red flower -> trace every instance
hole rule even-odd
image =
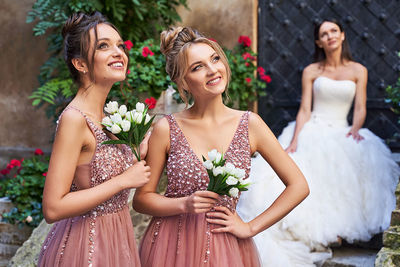
[[[1,170],[0,172],[2,175],[6,175],[10,173],[10,170],[6,168],[6,169]]]
[[[16,159],[12,159],[10,162],[10,164],[14,167],[18,166],[19,168],[21,166],[21,162],[20,161]]]
[[[246,78],[245,79],[247,83],[251,83],[252,79],[248,77]]]
[[[153,56],[155,54],[148,48],[150,47],[145,46],[147,47],[143,47],[142,52],[142,56],[145,57],[149,56]]]
[[[129,50],[133,47],[133,43],[129,40],[128,40],[124,42],[125,45],[127,50]]]
[[[6,169],[10,170],[14,168],[14,167],[15,166],[10,163],[8,163],[6,167]]]
[[[245,62],[245,66],[248,67],[251,65],[247,62]]]
[[[127,73],[128,74],[132,73],[131,72],[128,68]]]
[[[260,67],[257,68],[257,72],[261,75],[264,75],[265,73],[265,69],[264,68],[260,66]]]
[[[44,154],[42,150],[39,148],[35,150],[34,154],[37,155],[43,155]]]
[[[150,98],[145,99],[145,103],[148,105],[148,109],[152,109],[155,108],[157,101],[154,97],[150,97]]]
[[[270,76],[271,75],[264,75],[264,74],[259,77],[267,83],[270,83],[272,80]]]
[[[253,61],[256,60],[256,57],[252,56],[250,53],[246,52],[242,54],[243,59],[245,60],[249,59]]]
[[[41,174],[45,177],[47,176],[47,172]]]
[[[246,47],[250,47],[251,43],[251,39],[247,36],[243,36],[243,35],[239,37],[238,42],[239,43]]]

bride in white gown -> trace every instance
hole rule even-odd
[[[289,123],[278,139],[281,144],[297,164],[307,179],[310,190],[309,197],[277,224],[254,237],[264,266],[279,267],[302,266],[311,266],[331,256],[330,251],[325,249],[329,244],[337,241],[339,237],[351,242],[358,240],[367,241],[375,234],[381,232],[389,226],[391,212],[395,207],[395,198],[394,191],[398,181],[400,171],[398,166],[391,157],[391,153],[380,138],[367,129],[361,128],[366,116],[366,95],[367,69],[360,64],[352,61],[342,27],[335,21],[325,21],[315,28],[316,62],[306,67],[303,72],[302,83],[302,99],[296,122]],[[251,220],[264,209],[266,202],[269,206],[283,190],[284,186],[263,158],[259,155],[252,159],[250,179],[254,182],[249,191],[243,193],[238,205],[238,212],[244,220]],[[348,126],[347,115],[354,100],[353,124]]]

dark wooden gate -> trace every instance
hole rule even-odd
[[[390,111],[389,105],[384,102],[386,85],[395,83],[400,71],[400,60],[395,52],[400,50],[400,0],[259,0],[258,35],[258,41],[259,65],[264,67],[271,75],[273,80],[268,86],[267,90],[268,96],[259,99],[259,113],[272,129],[277,136],[288,122],[294,120],[300,103],[301,89],[301,75],[303,68],[312,62],[312,55],[314,47],[313,38],[313,32],[314,24],[326,18],[335,18],[342,22],[346,32],[354,59],[367,67],[369,74],[367,90],[367,117],[364,127],[368,128],[383,139],[389,140],[396,132],[400,132],[400,128],[397,122],[397,116]],[[390,143],[391,150],[400,151],[400,142],[396,141]]]

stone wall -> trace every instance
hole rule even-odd
[[[33,24],[26,24],[26,16],[35,1],[33,0],[4,0],[0,2],[0,33],[2,37],[0,40],[0,77],[0,112],[1,116],[0,139],[0,168],[3,168],[8,160],[15,157],[22,157],[26,156],[37,147],[47,150],[50,150],[50,141],[53,134],[53,125],[46,117],[43,110],[32,107],[31,102],[28,98],[34,88],[38,86],[37,77],[39,73],[39,68],[47,58],[45,37],[34,37],[32,30]]]

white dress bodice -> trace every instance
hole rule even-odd
[[[351,107],[355,95],[356,85],[354,81],[348,80],[335,80],[320,75],[313,83],[313,109],[311,119],[315,121],[327,124],[331,126],[347,126],[347,115]]]

